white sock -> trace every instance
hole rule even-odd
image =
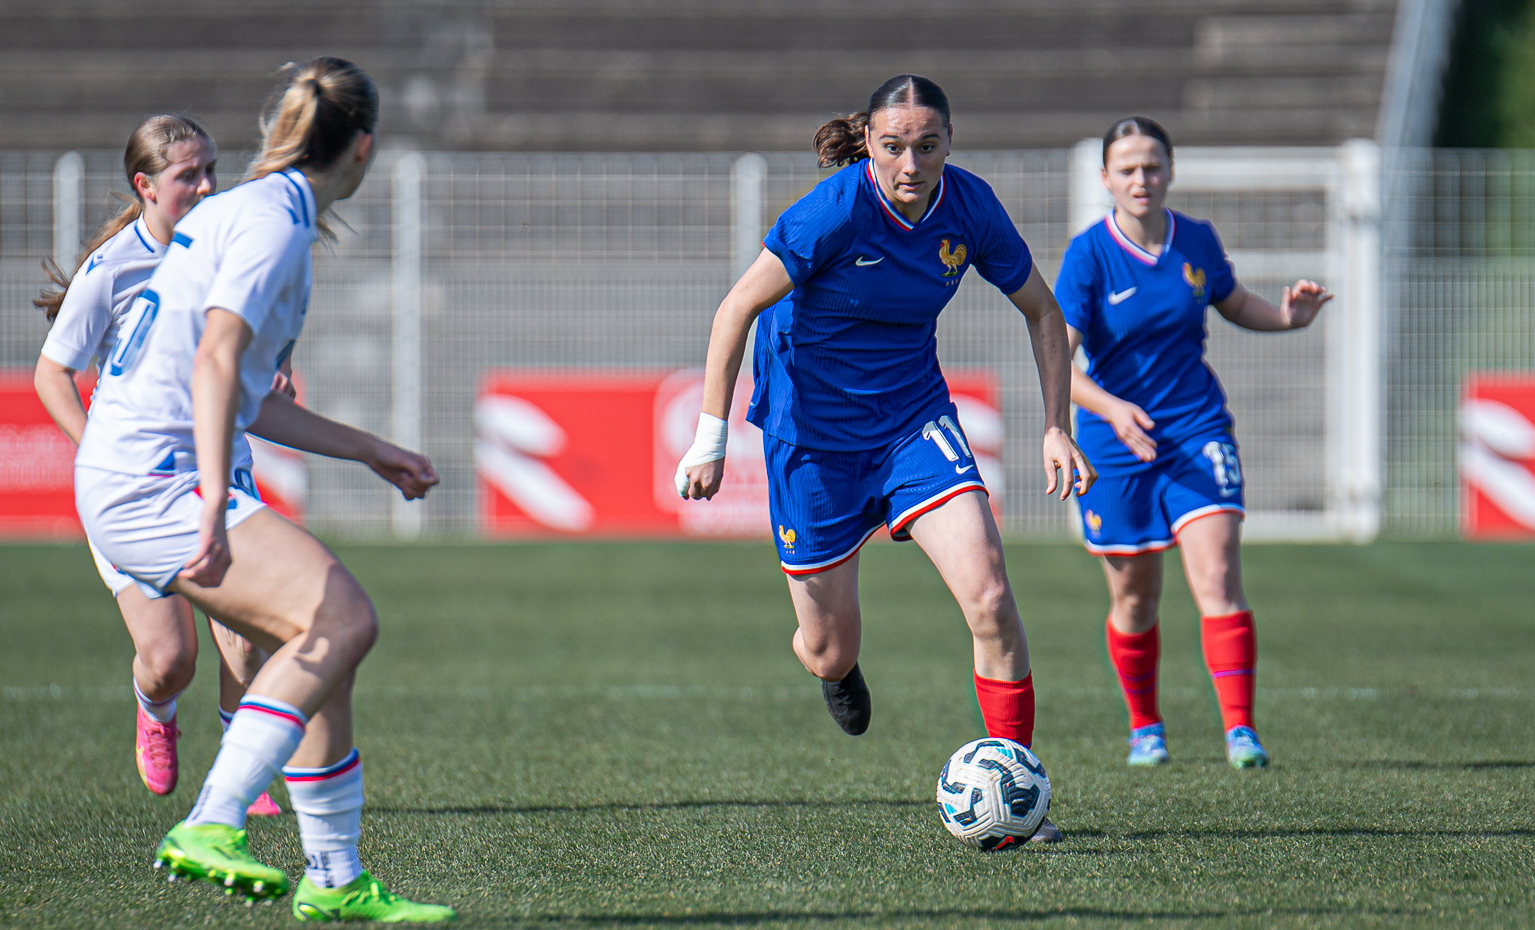
[[[364,801],[362,767],[359,754],[355,748],[334,765],[318,768],[285,767],[283,771],[291,803],[297,815],[303,849],[306,856],[306,877],[318,887],[337,888],[349,884],[363,872],[357,847],[360,836],[360,816]]]
[[[298,708],[276,699],[246,695],[222,740],[221,748],[207,777],[200,795],[186,821],[189,826],[217,823],[243,828],[248,807],[270,782],[296,750],[303,736],[307,718]]]
[[[147,698],[140,688],[135,677],[133,681],[133,690],[140,706],[148,716],[160,723],[168,723],[175,717],[179,693],[161,702],[154,702]]]
[[[220,706],[218,711],[221,723],[221,732],[227,733],[230,725],[233,719],[233,713],[224,709]]]

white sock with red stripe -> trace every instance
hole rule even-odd
[[[221,742],[221,747],[197,801],[185,822],[190,826],[217,823],[243,828],[248,807],[258,797],[296,750],[303,737],[307,718],[298,708],[279,700],[248,694],[243,700]]]
[[[337,888],[352,883],[362,872],[358,849],[361,810],[364,802],[362,767],[358,751],[354,748],[340,762],[321,768],[284,767],[283,771],[290,799],[297,816],[306,863],[306,878],[318,887]]]
[[[220,706],[218,710],[221,723],[221,732],[227,732],[233,719],[233,712],[228,711]]]

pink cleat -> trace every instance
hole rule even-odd
[[[178,765],[177,742],[180,733],[174,717],[168,723],[161,723],[146,714],[142,707],[138,705],[135,755],[138,772],[147,788],[154,794],[163,796],[172,793],[176,786],[178,778]]]
[[[267,792],[263,792],[250,806],[247,811],[248,815],[268,817],[278,816],[283,812]]]

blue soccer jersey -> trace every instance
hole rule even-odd
[[[1211,224],[1168,210],[1168,235],[1159,256],[1138,247],[1116,227],[1112,213],[1073,239],[1063,260],[1054,291],[1069,326],[1081,332],[1088,362],[1087,375],[1112,395],[1142,407],[1157,425],[1148,432],[1161,448],[1170,450],[1213,431],[1230,431],[1232,422],[1221,385],[1204,360],[1207,307],[1228,297],[1237,284],[1219,239]],[[1139,460],[1116,436],[1109,422],[1085,409],[1078,410],[1077,443],[1101,475],[1130,474],[1152,466]]]
[[[927,212],[914,224],[899,213],[880,191],[869,162],[862,160],[825,179],[781,215],[763,244],[781,260],[795,286],[788,296],[759,316],[754,362],[755,389],[747,418],[769,435],[794,446],[831,451],[864,451],[902,439],[945,410],[951,400],[936,358],[936,322],[970,265],[1007,295],[1023,287],[1032,269],[1031,253],[990,186],[966,170],[946,165]]]

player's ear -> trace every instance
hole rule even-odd
[[[144,172],[136,172],[133,179],[133,188],[140,200],[146,203],[155,202],[156,194],[155,179]]]

